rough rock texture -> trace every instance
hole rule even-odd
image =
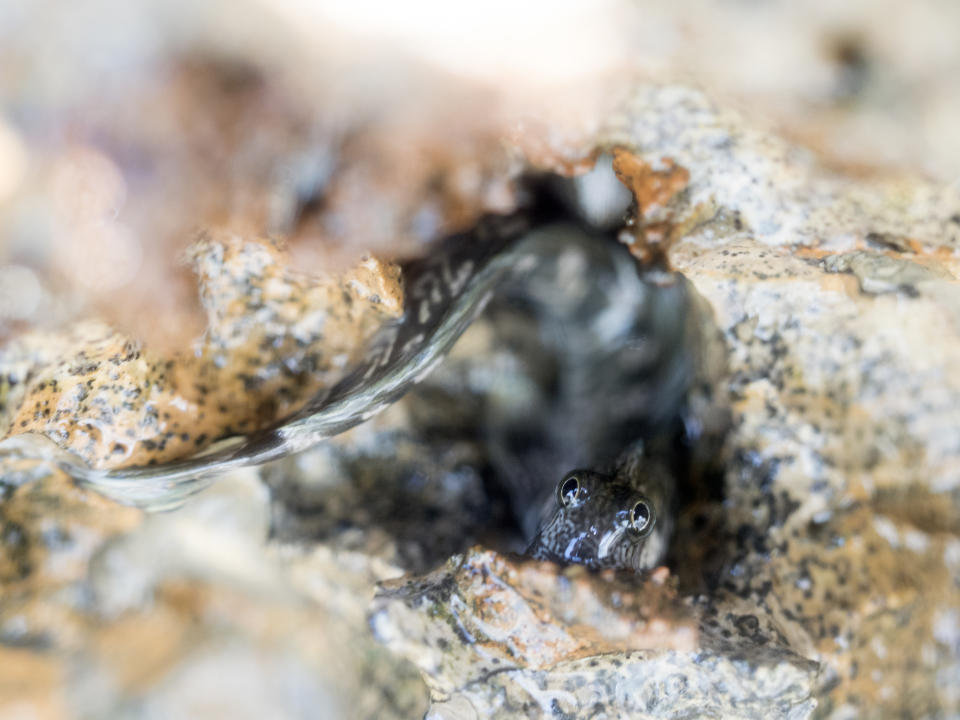
[[[755,131],[736,114],[717,107],[701,91],[654,85],[641,87],[601,137],[605,146],[616,145],[614,166],[638,197],[638,218],[627,240],[643,260],[666,256],[713,305],[728,347],[732,373],[727,386],[735,425],[727,443],[722,502],[701,502],[685,509],[670,560],[680,585],[705,612],[717,638],[754,637],[757,645],[744,655],[757,663],[764,643],[776,640],[800,656],[822,664],[814,693],[822,716],[935,715],[956,712],[958,679],[956,549],[960,409],[954,251],[960,239],[960,191],[911,177],[850,178],[823,168],[809,155],[768,134]],[[481,657],[466,667],[436,660],[429,650],[447,631],[438,625],[418,633],[385,630],[384,639],[416,661],[430,681],[438,713],[517,711],[529,699],[521,691],[502,707],[507,679],[483,676]],[[495,573],[476,589],[472,576],[452,574],[440,595],[406,597],[406,608],[446,616],[470,601],[505,585]],[[509,636],[494,643],[501,652],[512,644]],[[736,656],[743,651],[730,644],[722,652]],[[468,698],[447,696],[466,687]]]
[[[370,624],[380,641],[418,666],[430,687],[432,703],[428,718],[594,717],[765,717],[806,718],[814,704],[811,694],[817,667],[781,647],[762,655],[745,631],[727,645],[715,642],[709,628],[699,632],[700,615],[679,602],[664,567],[646,581],[633,573],[593,575],[581,567],[562,571],[552,564],[510,560],[487,551],[475,550],[451,559],[444,568],[421,579],[386,582],[375,601]],[[746,661],[735,651],[738,644],[750,645]]]
[[[244,0],[242,7],[214,0],[207,23],[182,6],[152,1],[129,12],[114,0],[95,0],[88,13],[64,23],[57,3],[42,3],[0,18],[0,64],[11,70],[0,79],[0,213],[0,262],[12,266],[6,282],[12,302],[0,311],[0,338],[31,326],[50,327],[96,316],[159,351],[183,350],[207,326],[203,310],[196,302],[195,281],[179,262],[199,230],[219,229],[242,238],[282,237],[289,246],[290,265],[311,275],[346,270],[366,252],[391,255],[415,251],[440,234],[469,228],[484,211],[514,207],[511,167],[494,122],[473,112],[477,90],[389,55],[375,60],[373,68],[337,68],[336,45],[325,35],[306,49],[270,11]],[[41,47],[27,32],[15,32],[20,20],[48,39]],[[284,62],[263,58],[263,45],[275,42]],[[235,50],[222,51],[222,44],[237,40],[234,23],[247,26]],[[181,37],[185,22],[208,41]],[[90,66],[85,60],[98,53],[102,61]],[[153,13],[169,22],[144,19]],[[81,46],[80,57],[66,59]]]
[[[721,589],[767,610],[796,650],[825,664],[819,693],[823,715],[933,715],[958,712],[957,561],[960,497],[960,327],[957,312],[960,229],[960,190],[910,177],[865,179],[841,176],[823,169],[808,155],[771,136],[753,131],[741,118],[716,106],[702,93],[684,88],[651,86],[640,89],[608,135],[652,167],[668,163],[686,169],[690,177],[670,220],[678,228],[669,258],[712,304],[729,347],[732,375],[729,387],[735,414],[720,522],[727,539],[717,551]],[[641,221],[637,244],[646,242]]]
[[[312,278],[292,272],[278,243],[245,239],[229,233],[204,234],[190,248],[190,258],[198,275],[201,301],[207,316],[207,331],[194,342],[193,352],[165,356],[98,322],[88,322],[60,333],[27,333],[0,349],[0,428],[5,436],[29,432],[42,433],[97,468],[160,462],[198,452],[219,438],[249,431],[291,413],[320,388],[337,380],[363,342],[384,319],[403,314],[398,267],[368,257],[340,277]]]

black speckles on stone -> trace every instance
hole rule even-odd
[[[749,547],[755,552],[761,555],[768,555],[768,549],[764,535],[751,525],[744,523],[738,528],[737,535],[737,543],[738,547],[745,548]]]
[[[9,580],[19,580],[28,576],[32,571],[33,567],[29,557],[29,538],[23,526],[16,522],[10,521],[4,521],[0,517],[0,545],[7,560],[13,567],[14,577],[4,579]]]
[[[759,633],[760,626],[758,618],[754,615],[750,614],[741,615],[735,619],[735,625],[741,636],[752,638]]]
[[[239,373],[235,376],[242,382],[245,391],[249,392],[253,391],[262,386],[264,381],[262,377],[256,375],[252,375],[244,373]]]
[[[670,675],[664,680],[662,690],[667,697],[678,698],[686,693],[689,685],[689,681],[686,675],[681,673],[675,673]]]
[[[15,648],[30,650],[42,653],[50,651],[54,648],[54,643],[51,637],[48,633],[27,632],[23,631],[17,632],[12,632],[8,630],[0,630],[0,645]]]
[[[551,712],[552,716],[561,720],[574,720],[576,716],[563,711],[557,698],[551,700]]]

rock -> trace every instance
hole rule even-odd
[[[767,717],[773,711],[786,718],[807,718],[815,703],[811,696],[817,666],[781,647],[740,640],[741,633],[725,644],[697,607],[680,602],[665,567],[645,580],[629,572],[592,574],[580,567],[563,570],[550,563],[510,559],[492,552],[476,549],[450,559],[444,568],[422,578],[385,582],[374,602],[370,623],[378,640],[419,667],[432,693],[428,718],[591,717],[677,717],[691,712],[704,717]],[[737,644],[750,645],[750,652],[738,657]]]
[[[692,90],[648,85],[635,93],[610,135],[648,165],[669,161],[689,172],[689,181],[672,205],[669,259],[712,305],[728,348],[731,374],[727,385],[734,415],[721,504],[691,513],[716,524],[702,535],[678,536],[671,565],[684,586],[706,588],[710,597],[737,596],[749,612],[764,610],[798,653],[824,664],[817,688],[818,714],[829,717],[952,714],[960,698],[950,689],[960,678],[955,631],[960,594],[954,581],[960,510],[960,331],[956,311],[960,202],[958,188],[908,176],[865,178],[840,175]],[[701,568],[685,561],[700,556],[699,541],[711,542],[714,556]],[[877,232],[911,239],[876,251]],[[636,242],[645,243],[641,219]],[[844,269],[857,278],[833,274]]]
[[[154,463],[193,454],[223,437],[251,430],[293,412],[318,390],[337,380],[363,343],[384,320],[403,314],[398,267],[369,256],[340,276],[309,278],[291,271],[285,251],[276,243],[222,232],[202,234],[189,249],[207,319],[206,330],[189,352],[162,354],[98,321],[83,322],[59,332],[28,332],[0,349],[0,438],[29,433],[42,434],[94,466],[107,468]]]
[[[273,243],[241,247],[270,228],[289,234],[297,270],[369,247],[419,253],[434,236],[470,226],[483,211],[513,207],[516,174],[529,166],[573,177],[582,217],[613,226],[624,201],[593,203],[618,171],[638,203],[624,238],[638,258],[681,272],[713,310],[727,357],[697,358],[705,366],[729,368],[714,390],[733,411],[719,474],[707,473],[682,506],[665,576],[594,575],[466,547],[523,548],[496,488],[474,404],[456,404],[458,385],[435,387],[324,448],[228,479],[173,514],[145,515],[79,489],[58,473],[0,458],[0,715],[152,717],[195,713],[415,717],[428,707],[421,671],[431,687],[434,716],[620,714],[818,717],[951,717],[960,714],[960,199],[957,185],[957,9],[935,0],[855,6],[731,3],[684,5],[651,0],[614,19],[644,79],[616,71],[609,85],[591,78],[545,123],[528,119],[526,102],[507,144],[498,102],[458,77],[422,82],[393,67],[320,62],[302,46],[326,48],[303,22],[306,43],[269,32],[264,9],[198,16],[193,40],[176,39],[175,5],[157,15],[155,39],[138,12],[101,0],[68,23],[47,7],[0,27],[0,50],[11,101],[2,125],[0,192],[2,362],[0,402],[8,416],[31,386],[42,404],[15,421],[55,436],[67,428],[43,418],[43,401],[63,406],[62,423],[77,421],[79,381],[47,373],[65,358],[89,382],[69,334],[44,347],[11,336],[92,319],[91,305],[115,318],[128,332],[98,335],[97,355],[143,361],[129,390],[156,391],[157,358],[134,357],[131,329],[177,337],[199,333],[204,319],[170,265],[196,225],[228,227],[234,240],[208,243],[194,260],[216,270],[218,245],[240,265],[207,284],[208,307],[226,323],[211,336],[218,351],[291,319],[324,356],[315,369],[350,349],[319,342],[321,323],[295,303],[245,306],[254,294],[301,287],[278,267]],[[459,350],[504,415],[534,423],[541,410],[523,416],[518,398],[536,398],[522,371],[489,361],[500,345],[474,339]],[[355,300],[389,312],[389,273],[372,272]],[[245,411],[272,408],[274,385],[256,395],[234,376],[228,399]],[[564,123],[598,96],[607,108],[573,131]],[[386,582],[370,617],[384,648],[370,636],[366,612],[377,583]],[[101,14],[123,21],[106,44]],[[112,449],[95,438],[88,457],[102,460]],[[282,376],[282,359],[254,357]],[[258,263],[271,287],[249,281]],[[116,418],[123,432],[136,426],[130,415]],[[421,417],[440,408],[451,422]],[[70,434],[79,450],[91,438]]]
[[[88,494],[58,474],[19,486],[0,506],[0,535],[5,547],[0,569],[0,656],[6,667],[0,683],[0,716],[46,712],[51,717],[200,717],[211,711],[238,717],[274,716],[294,719],[320,711],[326,717],[412,717],[424,712],[424,690],[413,669],[397,665],[368,635],[363,598],[369,598],[375,582],[400,575],[399,569],[371,555],[338,547],[300,547],[266,542],[270,518],[269,495],[253,469],[225,477],[212,489],[173,512],[149,515]]]

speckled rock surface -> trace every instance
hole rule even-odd
[[[201,301],[207,316],[207,330],[194,344],[193,352],[163,355],[93,320],[60,333],[28,333],[0,348],[0,430],[6,436],[29,432],[42,433],[97,468],[147,464],[192,454],[220,438],[249,431],[290,413],[317,391],[339,377],[363,342],[383,320],[403,313],[398,268],[370,257],[339,277],[311,278],[294,273],[278,243],[222,233],[205,233],[190,247],[189,256],[198,277]]]
[[[715,586],[768,610],[797,651],[825,665],[819,688],[820,714],[832,717],[951,714],[958,711],[957,580],[957,533],[960,516],[960,329],[956,312],[960,203],[958,188],[911,177],[851,178],[824,169],[809,155],[769,135],[751,130],[748,122],[690,89],[650,86],[638,91],[609,135],[653,167],[668,159],[688,171],[689,180],[673,210],[670,260],[712,304],[728,344],[732,373],[729,387],[734,413],[722,511]],[[642,221],[636,229],[636,244],[647,243]]]
[[[371,624],[378,640],[419,666],[431,690],[432,703],[427,718],[596,717],[764,717],[807,718],[815,702],[810,698],[817,667],[781,647],[762,654],[748,632],[741,631],[718,643],[719,637],[690,606],[680,603],[665,567],[645,579],[631,572],[592,574],[580,567],[561,572],[554,564],[511,560],[487,551],[475,550],[450,560],[445,567],[421,579],[389,581],[381,589],[372,609]]]
[[[849,177],[825,168],[811,155],[765,132],[693,89],[652,85],[639,88],[601,136],[605,145],[616,145],[614,167],[638,197],[638,218],[624,238],[641,259],[668,258],[713,305],[728,348],[731,374],[726,384],[734,413],[721,500],[687,506],[668,562],[693,603],[703,608],[718,637],[728,641],[740,634],[779,642],[798,656],[821,665],[812,690],[819,717],[951,714],[958,710],[957,573],[960,389],[955,248],[960,240],[960,190],[910,176]],[[383,638],[420,665],[445,713],[458,718],[524,706],[501,705],[504,679],[473,680],[474,665],[443,664],[428,648],[447,631],[437,626],[411,638],[399,630]],[[426,594],[427,602],[406,598],[406,607],[444,615],[471,602]],[[443,586],[470,593],[470,581],[459,577]],[[461,686],[470,691],[447,706],[447,696]],[[763,653],[759,644],[745,654],[755,662]],[[510,647],[509,636],[493,643],[501,652]],[[735,656],[743,650],[728,644],[722,652]]]

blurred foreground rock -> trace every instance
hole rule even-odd
[[[5,552],[0,590],[0,718],[234,717],[239,718],[379,717],[408,718],[423,712],[423,686],[411,669],[397,666],[366,631],[366,606],[375,582],[398,575],[400,570],[388,562],[335,542],[332,546],[298,547],[269,543],[270,497],[255,472],[234,473],[175,512],[147,516],[72,487],[70,482],[58,475],[38,479],[11,491],[0,516]]]

